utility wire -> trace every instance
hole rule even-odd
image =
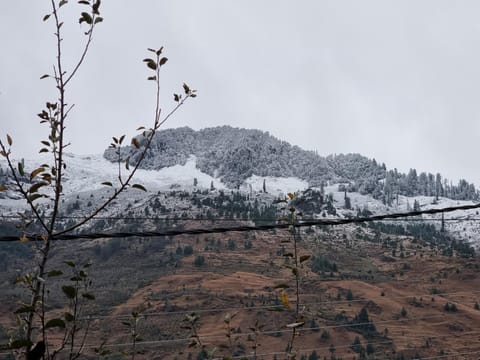
[[[414,339],[416,340],[423,339],[430,342],[435,339],[450,338],[452,336],[448,334],[442,335],[429,335],[425,334],[420,337],[416,335],[409,335],[395,336],[396,340],[394,341],[390,339],[387,341],[369,341],[370,344],[375,345],[394,343],[397,345],[403,340],[407,343],[408,339]],[[138,346],[147,345],[146,346],[167,344],[170,343],[187,342],[191,340],[191,336],[190,338],[181,338],[161,340],[156,341],[154,340],[146,341],[142,343],[137,343]],[[361,324],[343,324],[339,326],[322,326],[311,328],[299,328],[296,330],[300,332],[319,331],[322,329],[332,329],[342,327],[352,327],[365,325],[370,323],[363,323]],[[245,337],[263,335],[270,335],[281,333],[290,333],[291,329],[278,330],[242,333],[236,335],[239,337]],[[199,336],[205,343],[208,339],[210,342],[216,340],[221,341],[226,335],[222,333],[213,333],[209,334],[199,334]],[[457,338],[469,336],[474,336],[480,334],[479,331],[468,331],[454,336]],[[133,344],[117,343],[110,343],[105,347],[120,347],[132,345]],[[320,348],[302,350],[302,353],[323,349],[327,349],[330,347],[318,347]],[[336,349],[352,347],[350,343],[345,345],[337,345]],[[407,319],[378,322],[375,324],[399,321],[405,323]],[[426,317],[411,320],[428,320],[439,316]],[[438,357],[430,357],[427,359],[434,359]],[[469,354],[478,353],[477,352],[467,353]],[[465,351],[469,349],[461,349]],[[444,358],[441,356],[437,358]]]
[[[278,305],[272,304],[270,305],[253,306],[249,307],[245,306],[241,307],[226,307],[211,309],[194,309],[173,311],[153,312],[145,312],[142,316],[146,318],[150,317],[163,316],[184,315],[194,313],[200,314],[203,313],[228,312],[234,312],[256,310],[273,310],[284,309],[284,305],[280,304]],[[434,297],[432,296],[445,298],[445,300],[452,303],[461,304],[461,303],[445,297],[447,296],[480,294],[480,290],[477,291],[462,291],[449,293],[433,294],[417,294],[405,296],[389,296],[381,297],[390,300],[399,300],[412,298]],[[341,304],[362,303],[372,301],[368,299],[355,299],[351,300],[331,300],[307,302],[302,302],[301,305],[303,306]],[[130,318],[131,314],[118,314],[96,315],[93,314],[85,316],[85,319],[95,320],[108,319],[121,319]],[[314,294],[302,294],[302,296],[310,296]],[[259,300],[258,298],[252,299],[253,300]],[[293,299],[291,302],[296,303]],[[154,301],[157,299],[152,299],[150,300]]]
[[[456,357],[460,356],[473,355],[478,355],[477,351],[473,352],[452,353],[447,355],[439,355],[430,357],[420,357],[419,359],[425,360],[444,359],[461,359]],[[283,355],[287,355],[290,353],[283,351],[284,352],[278,352],[258,353],[255,355],[249,355],[235,356],[230,359],[249,359],[262,358],[265,356],[272,356],[276,355],[278,356]],[[323,347],[313,348],[306,350],[302,350],[302,353],[306,353],[309,351],[325,350],[329,350],[330,346]],[[334,348],[348,348],[352,346],[350,345],[346,346],[336,347]],[[224,358],[218,357],[212,359],[215,360],[221,360]],[[392,343],[392,341],[388,342],[384,342],[384,344]],[[381,343],[376,343],[379,344]]]
[[[324,330],[330,329],[328,330],[343,328],[353,328],[371,324],[380,325],[400,323],[423,321],[435,319],[444,319],[448,318],[448,315],[442,314],[434,315],[417,318],[397,319],[373,322],[373,321],[358,323],[349,323],[337,325],[320,325],[315,327],[303,328],[298,328],[297,331],[301,333],[304,332]],[[166,345],[176,343],[188,342],[192,339],[191,338],[183,338],[156,340],[137,342],[136,345],[141,346]],[[283,328],[282,330],[278,329],[265,331],[241,333],[236,336],[243,337],[265,335],[272,335],[280,333],[289,333],[293,330]],[[225,335],[223,332],[215,332],[213,333],[199,334],[199,337],[204,341],[214,341],[218,339],[224,339]],[[133,344],[125,343],[112,343],[104,345],[104,348],[110,348],[130,346]],[[431,340],[437,338],[449,337],[449,335],[434,335],[432,336],[423,336],[423,338]],[[480,333],[477,331],[473,331],[463,333],[458,337],[463,337],[469,335],[474,335]],[[372,342],[372,345],[376,345],[389,343],[393,343],[393,339],[388,341],[376,342]],[[328,349],[328,347],[321,347],[319,348],[304,350],[309,352],[315,350]],[[342,346],[338,346],[335,348],[346,348],[352,345],[343,345]],[[87,348],[97,348],[100,346],[88,345]],[[400,338],[406,338],[410,337],[405,335]],[[418,336],[410,336],[412,338],[418,338]],[[398,344],[398,340],[394,343]]]
[[[96,216],[92,218],[92,221],[99,220],[135,220],[144,221],[149,220],[171,222],[194,221],[203,222],[234,221],[239,222],[274,221],[271,217],[266,218],[258,217],[253,218],[249,217],[248,218],[236,217],[218,217],[212,218],[200,217],[184,217],[180,215],[175,218],[168,214],[161,214],[158,216]],[[454,218],[413,218],[383,219],[386,221],[413,222],[444,221],[480,221],[480,217],[458,217]],[[63,216],[57,216],[56,219],[79,219],[81,220],[86,218],[85,216],[75,215],[67,215]],[[21,220],[25,218],[18,215],[0,215],[0,219],[12,219]],[[314,218],[305,218],[302,220],[306,221],[317,220]],[[50,220],[51,216],[45,216],[43,218]]]
[[[444,315],[433,315],[420,318],[410,319],[396,319],[379,322],[373,322],[373,321],[361,323],[334,325],[326,325],[315,327],[306,328],[302,327],[297,328],[296,331],[305,333],[306,332],[330,329],[329,330],[344,328],[348,327],[353,328],[373,324],[389,324],[397,322],[407,323],[405,322],[428,320],[447,317]],[[241,337],[264,335],[287,334],[291,333],[292,329],[284,327],[279,328],[281,329],[276,329],[254,332],[252,331],[236,334],[236,336]],[[156,340],[147,340],[136,343],[139,345],[166,344],[172,343],[185,342],[191,340],[190,336],[185,338],[180,338]],[[198,337],[204,341],[211,341],[225,338],[225,332],[219,331],[218,332],[208,333],[199,333]],[[109,347],[122,347],[132,345],[128,343],[123,342],[121,343],[110,343],[105,345]],[[479,333],[478,331],[462,333],[462,335],[469,335]],[[442,337],[442,335],[428,337],[430,338]]]
[[[262,310],[279,311],[286,310],[284,304],[270,304],[270,305],[234,307],[227,307],[204,309],[195,309],[171,311],[151,312],[146,312],[140,315],[146,319],[155,317],[166,316],[165,317],[191,314],[193,313],[198,314],[225,313],[229,312],[234,313],[244,311]],[[454,303],[459,305],[468,306],[459,301],[455,301],[445,296],[466,295],[471,295],[480,293],[480,291],[462,291],[449,293],[435,294],[419,294],[404,296],[389,296],[381,297],[389,301],[394,300],[399,300],[412,298],[432,297],[434,296],[440,298],[450,303]],[[333,300],[305,302],[301,302],[301,305],[305,307],[338,304],[344,304],[367,303],[372,300],[366,299],[354,299],[352,300]],[[131,314],[108,314],[104,315],[98,314],[90,314],[83,316],[80,320],[90,321],[99,320],[114,319],[123,320],[131,318]],[[388,320],[388,322],[395,321],[403,322],[411,319],[399,319],[395,320]],[[124,308],[126,309],[134,309],[139,307],[138,305]],[[332,328],[341,327],[339,326],[319,326],[319,328],[327,327]],[[10,325],[10,323],[0,321],[0,325]],[[428,318],[417,318],[412,320],[420,320]],[[433,315],[433,317],[443,316],[445,315]],[[301,294],[309,296],[313,294]],[[149,299],[155,301],[158,299]],[[296,303],[293,299],[291,302]],[[260,300],[257,298],[252,300]],[[311,330],[315,328],[305,330]]]
[[[136,346],[144,348],[147,347],[155,347],[166,346],[178,343],[186,343],[191,342],[192,338],[190,337],[183,338],[156,340],[148,340],[134,343]],[[410,339],[419,339],[419,337],[414,335],[405,335],[397,337],[396,341],[389,339],[367,342],[373,345],[399,344],[402,340],[406,342]],[[276,330],[261,332],[254,332],[235,334],[239,337],[265,335],[270,335],[280,333],[291,333],[291,329],[278,331]],[[225,333],[204,335],[199,334],[199,338],[204,342],[217,342],[225,339]],[[134,344],[130,342],[116,342],[102,345],[105,349],[130,347]],[[305,353],[320,350],[327,350],[331,347],[326,345],[320,347],[305,349],[300,352]],[[437,336],[423,336],[420,338],[427,340],[439,339],[452,337],[449,335],[439,335]],[[462,337],[480,334],[478,331],[464,332],[456,337]],[[352,347],[352,344],[343,344],[335,346],[335,349],[347,349]],[[277,355],[288,353],[279,351],[281,352],[276,352],[257,354],[257,356],[278,354]],[[86,344],[84,348],[94,349],[100,347],[100,345]],[[233,359],[240,358],[249,358],[254,356],[243,355],[239,357],[233,357]],[[442,356],[438,357],[421,358],[424,359],[430,359],[445,358]],[[461,354],[475,354],[478,352],[469,352]],[[445,356],[460,355],[458,354],[451,354]],[[304,329],[304,331],[309,331],[314,329]],[[217,359],[224,359],[222,358],[214,358]]]
[[[53,240],[67,241],[83,239],[90,240],[105,238],[149,237],[159,237],[183,235],[189,235],[208,234],[232,232],[263,231],[278,229],[287,229],[292,226],[287,223],[274,224],[251,226],[218,227],[206,228],[173,230],[158,231],[136,232],[95,233],[63,234],[57,235],[53,234]],[[380,215],[366,217],[335,219],[323,219],[304,221],[300,221],[294,225],[296,228],[315,226],[324,226],[329,225],[333,226],[378,221],[389,219],[396,219],[406,217],[412,217],[427,214],[431,214],[446,213],[455,211],[476,209],[480,208],[480,204],[473,204],[436,209],[432,209]],[[40,234],[26,235],[22,239],[33,241],[43,241],[41,233]],[[18,236],[0,236],[0,242],[8,242],[19,241]]]
[[[255,357],[255,355],[249,355],[235,356],[231,359],[240,359],[260,357],[264,356],[273,355],[288,355],[288,352],[284,351],[275,351],[277,352],[261,353],[257,353]],[[444,359],[452,356],[469,355],[478,354],[478,352],[472,352],[468,352],[458,353],[453,353],[446,355],[441,355],[425,357],[421,357],[422,360]],[[307,354],[316,351],[326,350],[329,351],[330,347],[325,345],[320,347],[306,349],[302,349],[300,353],[303,354]],[[369,342],[366,344],[378,345],[397,344],[399,343],[392,340],[384,340],[386,341]],[[352,344],[335,346],[335,349],[347,349],[352,347]],[[444,335],[442,336],[434,337],[430,337],[431,339],[438,338],[449,337]],[[406,339],[411,338],[408,336],[402,336],[401,338]],[[217,357],[213,360],[219,360],[224,359]]]

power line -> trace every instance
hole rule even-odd
[[[193,309],[172,311],[150,312],[144,312],[141,316],[146,319],[155,317],[166,316],[166,317],[180,315],[193,314],[222,313],[259,310],[269,310],[273,311],[286,310],[284,304],[271,304],[269,305],[233,307],[227,307],[204,309]],[[448,298],[456,295],[470,295],[479,294],[480,290],[476,291],[461,291],[448,293],[434,294],[416,294],[405,296],[385,296],[385,300],[399,300],[412,298],[432,297],[434,296],[442,298],[448,302],[460,305],[467,306],[458,301]],[[371,299],[355,299],[351,300],[332,300],[305,302],[299,304],[307,307],[315,305],[319,306],[323,305],[342,304],[368,303]],[[80,320],[86,320],[90,321],[97,320],[114,319],[123,320],[131,318],[131,314],[107,314],[105,315],[97,314],[84,315]],[[410,320],[422,320],[446,316],[442,314],[440,315],[433,315],[430,317],[412,319]],[[398,319],[396,320],[388,320],[381,322],[375,324],[387,322],[403,322],[411,319]],[[320,328],[333,328],[349,326],[350,325],[331,326],[325,325]],[[138,307],[139,306],[123,307],[126,309],[134,309]],[[0,325],[9,325],[10,323],[0,321]],[[310,296],[315,294],[302,294],[302,296]],[[259,300],[257,297],[251,300]],[[292,298],[291,302],[294,304],[295,302]],[[158,299],[149,299],[155,301]],[[303,330],[312,330],[313,328]]]
[[[165,343],[182,342],[188,342],[192,340],[191,338],[182,338],[184,339],[168,340],[161,340],[137,342],[134,344],[138,347],[161,345]],[[474,355],[478,355],[478,351],[471,351],[464,349],[468,352],[458,352],[447,354],[426,357],[422,357],[423,360],[445,359],[459,356]],[[248,359],[276,355],[286,355],[289,353],[285,351],[274,351],[272,352],[267,352],[248,355],[248,354],[231,357],[233,359]],[[122,347],[129,347],[133,346],[133,343],[126,342],[124,343],[117,343],[98,345],[87,344],[82,348],[93,349],[103,348],[104,349]],[[318,347],[301,350],[301,353],[305,354],[314,351],[329,350],[331,346]],[[387,340],[383,341],[368,342],[372,345],[380,345],[397,344],[392,340]],[[343,345],[335,346],[335,349],[347,349],[352,347],[352,343]],[[0,351],[0,354],[4,355],[12,353],[11,351]],[[435,339],[448,337],[445,335],[442,336],[434,337],[429,337],[429,339]],[[213,360],[220,360],[225,357],[218,357]],[[402,336],[401,338],[406,339],[411,338],[407,336]]]
[[[152,312],[145,312],[140,315],[145,319],[163,316],[167,317],[191,314],[224,313],[237,313],[243,311],[265,310],[274,311],[288,311],[283,304],[272,304],[268,305],[233,307],[224,307],[212,309],[197,309],[170,311]],[[315,305],[319,306],[323,305],[342,304],[367,303],[372,300],[366,299],[358,299],[356,300],[345,300],[309,302],[303,302],[299,305],[307,307]],[[131,318],[131,314],[112,314],[100,315],[90,314],[82,317],[78,320],[85,320],[90,321],[99,320],[114,319],[123,320]],[[386,298],[389,300],[395,300],[426,296],[438,296],[436,297],[452,296],[465,293],[468,294],[480,293],[480,291],[474,291],[472,292],[465,292],[447,293],[436,295],[429,294],[423,295],[415,295],[392,297]],[[396,322],[406,322],[411,321],[426,320],[439,317],[446,317],[445,313],[421,318],[407,319],[399,319],[387,320],[375,322],[375,324],[380,324]],[[319,328],[336,328],[352,326],[353,327],[368,324],[366,323],[351,325],[350,324],[317,326]],[[445,298],[448,302],[466,306],[460,302]],[[138,305],[132,306],[121,306],[125,309],[132,309],[138,308]],[[0,322],[0,325],[8,325],[11,323],[5,322]],[[317,329],[315,328],[304,328],[303,331]],[[201,336],[211,336],[209,334]],[[296,302],[291,300],[293,304]]]
[[[438,314],[423,317],[377,321],[372,320],[368,322],[358,323],[347,323],[336,325],[320,325],[315,327],[303,328],[298,328],[297,331],[302,332],[337,329],[342,328],[353,328],[366,325],[373,323],[378,326],[379,325],[402,323],[413,321],[425,321],[435,319],[445,319],[449,316],[445,314]],[[271,309],[277,306],[257,306],[255,307],[230,308],[194,310],[178,312],[158,313],[148,313],[143,315],[146,319],[154,315],[175,315],[188,313],[224,312],[230,310],[238,311],[238,310]],[[146,341],[137,343],[138,346],[164,345],[188,341],[192,338],[178,338],[174,339],[170,339]],[[236,336],[243,337],[265,335],[271,335],[281,333],[290,333],[291,329],[284,328],[265,331],[241,333]],[[199,337],[205,341],[208,340],[212,341],[220,338],[224,338],[224,332],[215,332],[213,333],[199,334]],[[88,317],[88,320],[98,320],[110,318],[128,318],[128,315],[120,315],[116,316],[102,316]],[[129,346],[129,343],[111,343],[104,346],[108,348]],[[343,302],[368,301],[366,298],[361,300],[341,301],[334,301],[316,302],[311,304],[332,303]],[[441,294],[449,296],[471,292],[456,292]],[[447,335],[432,336],[423,336],[428,339],[447,337]],[[462,333],[460,336],[465,336],[479,333],[474,331]],[[393,343],[393,339],[386,342],[372,342],[373,346],[383,343]],[[411,296],[393,297],[393,299],[416,297],[412,295]],[[310,349],[304,351],[320,350],[329,347],[319,347],[321,348]],[[339,348],[348,347],[352,345],[337,346],[336,347]],[[87,348],[94,348],[99,346],[88,345]],[[282,304],[276,307],[283,307]],[[409,337],[404,335],[402,338]],[[303,305],[309,305],[308,303]]]
[[[250,217],[246,218],[238,217],[217,217],[213,218],[201,217],[186,217],[182,216],[172,217],[167,214],[161,214],[158,216],[94,216],[91,221],[100,220],[139,220],[144,221],[148,220],[157,221],[175,222],[188,221],[208,222],[227,221],[246,222],[265,221],[276,221],[269,217],[256,217],[254,218]],[[460,221],[480,221],[480,217],[474,217],[470,218],[466,217],[458,217],[454,218],[409,218],[383,219],[387,221],[412,222],[425,222],[434,221],[436,222],[441,221],[449,222]],[[63,216],[57,216],[56,219],[62,219],[71,220],[78,219],[83,220],[87,216],[73,215],[65,215]],[[0,218],[5,219],[14,219],[21,220],[25,218],[19,215],[18,215],[0,215]],[[303,221],[311,221],[316,220],[315,218],[304,218]],[[51,216],[44,216],[45,219],[51,219]]]
[[[478,354],[478,352],[472,352],[468,351],[470,352],[465,352],[453,354],[432,356],[426,357],[421,357],[422,360],[444,359],[448,357],[455,356],[467,355]],[[325,345],[320,347],[306,349],[302,349],[301,352],[302,354],[310,353],[314,351],[329,350],[330,346]],[[262,353],[257,353],[256,356],[257,357],[272,355],[286,355],[289,353],[285,351],[274,351],[276,352]],[[386,341],[367,342],[367,344],[378,345],[383,345],[392,344],[395,342],[392,340],[384,340]],[[254,354],[249,355],[235,356],[231,358],[233,359],[254,358]],[[347,349],[352,347],[352,344],[335,346],[335,349]],[[430,339],[436,339],[440,338],[449,337],[447,335],[438,336],[430,337]],[[405,339],[412,338],[415,336],[403,336],[399,339]],[[214,358],[214,360],[220,360],[223,358]],[[472,335],[479,333],[477,332],[472,332]]]
[[[204,309],[193,309],[172,311],[150,312],[146,312],[141,315],[146,319],[161,316],[170,316],[191,314],[194,313],[199,314],[223,312],[234,312],[260,310],[269,310],[273,311],[286,310],[284,305],[280,304],[268,304],[270,305],[233,307],[228,307]],[[453,297],[457,295],[472,295],[480,293],[480,291],[458,291],[458,292],[435,294],[416,294],[405,296],[389,296],[384,298],[390,300],[396,300],[420,298],[432,296],[443,298],[446,302],[454,303],[465,306],[462,302],[453,300],[447,297]],[[322,305],[364,303],[368,303],[371,299],[354,299],[352,300],[332,300],[305,302],[301,302],[301,305],[307,307],[314,305]],[[82,320],[88,320],[117,319],[121,320],[130,318],[131,314],[112,314],[100,315],[90,314],[82,317]],[[387,320],[379,323],[400,321],[403,322],[409,319],[398,319],[396,320]],[[322,326],[332,328],[348,326],[351,325],[343,325],[339,326]],[[428,318],[433,318],[446,315],[434,315]],[[417,318],[412,320],[423,320],[427,318]],[[315,294],[301,294],[305,296],[310,296]],[[135,309],[139,305],[130,307]],[[257,298],[252,298],[252,300],[260,300]],[[149,299],[153,301],[158,299]],[[293,304],[296,301],[291,300]],[[2,323],[5,325],[8,323]]]
[[[335,325],[327,325],[307,328],[301,327],[296,329],[297,332],[303,332],[316,331],[320,329],[328,330],[343,328],[353,328],[366,325],[375,324],[387,324],[398,322],[406,323],[405,322],[428,320],[439,318],[446,318],[446,315],[433,315],[420,318],[410,319],[395,319],[378,322],[368,322],[347,324]],[[242,333],[237,333],[236,336],[241,337],[255,336],[262,335],[287,334],[291,333],[292,329],[283,326],[279,329],[275,329],[255,332],[251,331]],[[187,337],[185,338],[164,339],[158,340],[147,340],[140,342],[135,343],[140,346],[145,345],[151,345],[166,344],[191,341],[191,337]],[[198,336],[202,341],[212,341],[218,339],[225,339],[225,331],[219,331],[212,333],[199,333]],[[123,343],[113,343],[105,344],[105,347],[123,347],[132,345],[132,343],[121,342]],[[479,331],[474,331],[470,332],[461,333],[462,336],[480,333]],[[447,337],[447,335],[439,335],[437,336],[427,336],[430,338]],[[94,348],[93,344],[86,347]],[[408,337],[404,335],[401,337]]]
[[[198,313],[233,312],[257,310],[267,310],[284,309],[284,305],[271,304],[271,305],[232,307],[226,307],[211,309],[194,309],[173,311],[155,312],[145,312],[142,316],[146,318],[150,317],[163,316],[184,315],[194,313]],[[461,303],[444,297],[449,296],[453,296],[463,294],[468,295],[479,294],[480,290],[476,291],[461,291],[449,293],[433,294],[416,294],[405,296],[385,296],[385,299],[392,300],[398,300],[418,297],[418,298],[435,296],[444,298],[450,302],[459,304]],[[323,301],[303,302],[299,305],[305,306],[320,305],[324,304],[328,305],[335,304],[345,304],[369,302],[369,299],[354,299],[352,300],[329,300]],[[123,319],[132,317],[128,314],[121,314],[93,315],[94,314],[85,316],[86,319],[94,320],[109,319]],[[310,296],[315,294],[302,294],[302,296]],[[295,303],[293,299],[290,302]],[[154,301],[157,299],[152,299],[150,300]]]
[[[55,240],[67,241],[83,239],[90,240],[105,238],[149,237],[159,237],[183,235],[191,235],[208,234],[232,232],[265,231],[277,229],[286,229],[292,226],[287,223],[282,223],[278,224],[273,224],[250,226],[217,227],[209,228],[190,229],[138,232],[93,233],[67,234],[52,235]],[[412,217],[427,214],[431,214],[446,213],[455,211],[476,209],[480,208],[480,204],[466,205],[436,209],[432,209],[380,215],[366,217],[336,219],[323,219],[304,221],[300,221],[293,226],[298,228],[316,226],[332,226],[379,221],[390,219],[397,219],[405,217]],[[25,239],[32,241],[43,241],[41,234],[35,234],[31,235],[25,235]],[[9,242],[18,241],[18,236],[0,236],[0,242]]]
[[[153,347],[166,346],[177,343],[187,343],[192,341],[192,337],[186,337],[184,338],[153,340],[147,340],[135,343],[136,346],[144,348],[147,347]],[[367,342],[372,345],[376,345],[399,344],[402,340],[406,341],[409,339],[418,339],[418,336],[412,335],[401,335],[396,341],[389,339]],[[280,333],[291,333],[293,329],[276,330],[260,332],[237,333],[236,336],[241,337],[264,335],[270,335]],[[199,334],[199,338],[204,342],[220,341],[225,339],[225,333],[219,333],[217,334]],[[113,348],[123,348],[133,346],[132,342],[116,342],[102,345],[104,349]],[[478,352],[469,352],[435,356],[426,358],[422,357],[422,359],[444,359],[445,357],[461,355],[478,354]],[[325,345],[319,347],[300,350],[305,353],[321,350],[328,350],[330,346]],[[423,336],[422,338],[429,341],[436,339],[448,338],[452,335],[439,335],[437,336]],[[288,354],[283,351],[257,354],[259,356]],[[480,334],[478,331],[463,332],[459,337],[470,336]],[[335,349],[346,349],[351,348],[352,344],[335,345]],[[84,348],[92,349],[99,348],[101,345],[86,344]],[[251,358],[254,355],[241,355],[232,359]],[[315,328],[302,330],[304,331],[318,330]],[[5,354],[9,352],[0,352],[0,354]],[[296,331],[302,331],[299,327]],[[219,360],[224,358],[214,358]]]
[[[279,356],[282,355],[288,355],[288,352],[282,351],[276,351],[278,352],[258,353],[255,355],[244,355],[231,357],[231,359],[249,359],[275,355]],[[456,353],[444,355],[439,355],[430,357],[424,357],[418,358],[423,360],[446,359],[448,358],[453,359],[452,356],[456,357],[459,356],[474,355],[478,355],[478,351],[472,352],[468,352]],[[310,351],[325,350],[329,350],[330,346],[325,346],[323,347],[313,348],[306,350],[302,350],[302,354]],[[346,346],[342,346],[337,348],[348,348],[352,346],[350,345]],[[212,360],[222,360],[223,358],[216,357]],[[392,343],[392,341],[388,342],[388,341],[383,343],[385,344]],[[375,344],[381,344],[380,342]]]

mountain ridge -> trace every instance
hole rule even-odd
[[[463,179],[456,185],[451,184],[438,173],[434,174],[423,172],[417,173],[416,169],[412,169],[406,174],[399,172],[395,169],[388,170],[385,164],[356,153],[322,156],[313,151],[305,150],[257,129],[246,129],[227,126],[218,126],[196,131],[188,127],[162,130],[156,134],[141,166],[142,169],[157,170],[175,165],[184,165],[192,154],[197,158],[196,166],[201,171],[213,177],[218,178],[229,187],[237,188],[243,184],[245,180],[253,175],[279,177],[296,177],[308,182],[309,186],[316,187],[331,183],[344,183],[347,191],[358,191],[365,194],[370,194],[377,199],[382,199],[389,204],[399,195],[413,196],[417,195],[449,197],[456,200],[479,200],[479,194],[474,185]],[[133,145],[122,148],[121,157],[123,161],[130,157],[130,163],[136,163],[140,153]],[[115,162],[118,157],[114,149],[108,148],[103,154],[107,160]],[[142,143],[142,135],[138,140]]]

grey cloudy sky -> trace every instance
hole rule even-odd
[[[98,153],[108,146],[111,136],[126,133],[133,136],[135,127],[151,124],[154,101],[153,83],[145,81],[149,73],[141,60],[147,55],[146,48],[164,46],[170,60],[164,69],[162,84],[164,109],[172,107],[171,94],[180,90],[184,81],[198,90],[199,96],[188,104],[168,123],[168,127],[189,126],[195,129],[226,124],[231,126],[262,129],[281,139],[321,154],[357,152],[404,171],[414,167],[421,171],[440,172],[454,180],[464,177],[480,186],[480,168],[477,163],[478,137],[480,133],[480,3],[476,1],[410,1],[236,0],[102,0],[102,11],[105,21],[98,27],[88,59],[70,89],[69,102],[76,104],[68,123],[70,151],[76,153]],[[40,128],[35,114],[41,110],[43,103],[54,95],[50,79],[39,81],[39,76],[51,70],[54,59],[53,24],[40,21],[49,10],[49,0],[19,0],[0,2],[0,132],[13,134],[17,156],[32,157],[38,150]],[[78,45],[82,40],[75,1],[70,1],[69,8],[65,7],[65,60],[71,65],[78,54]]]

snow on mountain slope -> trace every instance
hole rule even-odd
[[[107,161],[101,154],[80,156],[71,154],[65,154],[64,159],[67,166],[64,177],[64,191],[67,202],[77,197],[86,199],[94,192],[96,198],[106,197],[111,188],[101,184],[107,181],[111,182],[115,187],[118,182],[118,164]],[[196,168],[196,158],[192,155],[184,165],[177,165],[157,170],[150,170],[138,169],[131,183],[132,184],[138,183],[143,185],[148,189],[149,193],[174,189],[180,189],[190,191],[194,190],[194,179],[197,179],[197,188],[202,189],[210,188],[212,184],[217,189],[225,189],[225,185],[218,178],[214,178],[202,172]],[[15,196],[0,199],[0,207],[3,215],[12,214],[28,208],[25,202],[17,194],[11,193]],[[27,174],[37,167],[43,162],[47,162],[47,158],[41,158],[36,161],[25,160],[25,170]],[[139,200],[146,197],[144,193],[138,190],[132,190],[123,195],[122,198],[133,198]],[[122,207],[117,205],[110,208],[108,213],[114,213]],[[129,173],[122,164],[122,175],[124,179]],[[44,192],[48,193],[48,189],[44,188]],[[48,202],[42,199],[38,202]],[[0,164],[5,167],[5,164]]]
[[[196,188],[203,189],[210,189],[212,182],[215,189],[226,189],[226,185],[221,182],[221,178],[216,178],[202,172],[196,167],[196,157],[192,154],[184,165],[176,165],[158,170],[150,170],[138,169],[132,183],[140,183],[155,191],[167,191],[174,188],[190,191],[194,189],[194,178],[197,183]],[[64,158],[68,168],[65,173],[65,194],[68,196],[74,193],[95,191],[106,187],[101,182],[109,181],[114,184],[118,177],[118,165],[107,160],[100,154],[82,156],[70,154],[65,154]],[[263,190],[263,183],[265,179],[267,191],[272,194],[279,195],[308,188],[308,182],[294,177],[261,177],[254,175],[246,180],[240,190],[257,192]],[[25,161],[25,167],[27,172],[39,166],[40,161]],[[122,175],[124,179],[129,173],[122,164]]]
[[[394,202],[391,207],[382,203],[382,201],[375,199],[370,196],[357,193],[346,193],[351,201],[352,210],[348,210],[344,209],[345,200],[344,199],[345,193],[342,191],[338,191],[338,185],[331,185],[324,188],[326,194],[332,194],[333,196],[338,215],[343,216],[347,214],[356,215],[356,209],[367,209],[375,215],[389,214],[394,213],[407,212],[412,210],[414,202],[418,202],[421,210],[445,208],[476,204],[472,201],[453,200],[448,198],[440,197],[436,201],[435,197],[421,196],[409,197],[403,196],[399,196],[398,203]],[[480,248],[480,222],[476,219],[480,219],[479,210],[474,209],[470,210],[466,210],[444,213],[445,224],[444,224],[446,231],[458,239],[466,241],[478,249]],[[422,215],[422,218],[433,224],[439,229],[441,225],[442,214],[435,214],[433,215]]]
[[[220,180],[201,172],[196,166],[196,158],[192,155],[187,161],[185,165],[176,165],[158,170],[150,170],[138,169],[134,178],[133,183],[139,183],[155,191],[165,191],[170,189],[174,186],[186,190],[192,190],[194,186],[194,179],[197,179],[197,187],[202,188],[210,188],[212,181],[215,188],[224,190],[225,186]],[[115,184],[114,180],[118,179],[118,164],[112,163],[108,161],[101,155],[79,156],[69,154],[66,158],[67,167],[71,173],[67,175],[65,187],[67,192],[72,193],[87,191],[94,191],[105,186],[100,184],[105,181],[110,181]],[[122,164],[122,173],[124,178],[129,173]]]
[[[293,192],[305,190],[307,189],[309,185],[308,182],[295,177],[272,177],[270,176],[262,177],[254,175],[245,180],[243,185],[239,189],[246,192],[254,191],[252,192],[262,192],[263,188],[264,180],[265,182],[265,187],[267,192],[276,196],[285,196],[289,192]]]
[[[150,191],[146,194],[137,190],[129,191],[121,196],[104,214],[117,214],[125,209],[124,201],[134,202],[135,207],[139,207],[150,198],[159,192],[167,192],[173,190],[182,190],[190,192],[196,189],[210,189],[211,185],[218,190],[228,189],[220,177],[216,178],[202,172],[196,166],[196,157],[191,155],[184,165],[176,165],[158,170],[149,170],[139,169],[132,183],[138,183],[143,185]],[[108,195],[112,188],[100,184],[108,180],[115,185],[118,177],[118,165],[106,160],[101,154],[95,155],[81,156],[70,154],[65,154],[65,161],[67,165],[64,188],[66,197],[65,206],[79,199],[84,204]],[[345,209],[345,193],[338,190],[338,183],[324,187],[324,193],[332,195],[337,213],[340,217],[356,215],[357,211],[366,209],[375,215],[402,212],[406,212],[412,209],[415,201],[419,204],[421,209],[442,208],[463,205],[472,205],[473,201],[460,201],[441,197],[436,201],[434,197],[422,196],[409,197],[401,196],[389,206],[371,196],[353,192],[346,193],[351,203],[351,210]],[[252,175],[244,181],[239,190],[246,193],[262,193],[264,181],[268,195],[276,197],[283,197],[289,192],[302,192],[308,188],[308,182],[295,177],[277,177]],[[468,241],[478,248],[480,247],[478,236],[480,232],[480,222],[475,219],[480,217],[477,210],[451,212],[445,214],[445,228],[456,237]],[[17,197],[0,198],[0,207],[2,215],[13,214],[27,208],[26,203]],[[25,167],[27,174],[38,166],[42,162],[46,162],[46,158],[35,161],[25,161]],[[435,215],[423,215],[423,219],[431,219],[433,224],[440,228],[441,214]],[[128,174],[122,163],[122,173],[124,177]],[[81,212],[88,213],[92,208],[85,209],[81,208]],[[193,185],[196,178],[196,186]],[[0,164],[5,167],[5,163]]]

